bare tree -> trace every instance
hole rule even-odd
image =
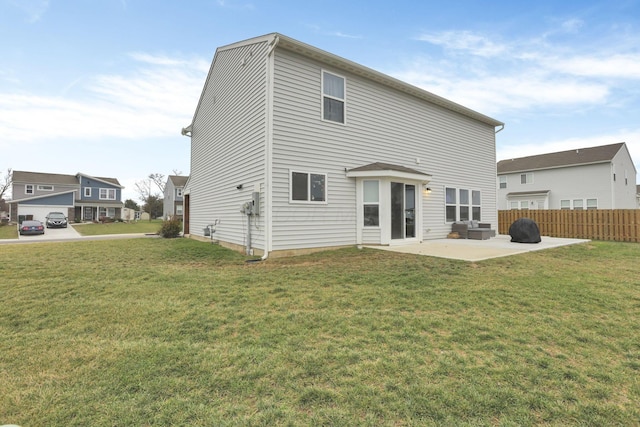
[[[158,173],[153,173],[148,176],[148,179],[156,185],[162,194],[164,194],[165,184],[165,175]]]
[[[11,168],[7,168],[5,175],[1,178],[0,179],[0,200],[2,199],[6,192],[10,189],[12,182],[12,170]]]

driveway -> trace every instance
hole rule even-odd
[[[19,240],[30,241],[39,241],[60,240],[64,240],[76,238],[80,238],[82,236],[71,226],[64,228],[45,228],[45,234],[41,235],[19,235]]]
[[[0,245],[5,244],[15,244],[47,242],[75,241],[88,240],[105,240],[124,239],[148,237],[157,237],[159,236],[145,233],[125,234],[102,235],[90,236],[83,236],[78,233],[73,226],[68,226],[67,228],[45,229],[45,235],[31,235],[19,236],[18,239],[0,239]]]

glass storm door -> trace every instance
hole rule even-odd
[[[391,239],[398,239],[412,238],[416,237],[415,223],[416,203],[416,185],[393,182],[391,184]]]

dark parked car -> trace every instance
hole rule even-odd
[[[58,228],[56,227],[67,228],[67,217],[63,213],[59,212],[50,212],[46,218],[46,224],[47,228]]]
[[[20,235],[37,234],[45,234],[45,228],[42,223],[43,222],[32,220],[28,220],[22,222],[19,228]]]

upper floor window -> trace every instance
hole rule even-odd
[[[177,188],[176,191],[176,196],[178,197],[182,197],[182,195],[183,189],[181,188]]]
[[[52,191],[54,190],[54,186],[52,185],[38,185],[37,188],[40,191]]]
[[[570,200],[566,199],[560,201],[560,207],[562,210],[566,210],[570,209]]]
[[[521,184],[529,184],[533,183],[533,173],[523,173],[525,174],[521,174]]]
[[[100,188],[99,199],[104,200],[116,200],[116,190],[114,189],[104,188]]]
[[[30,194],[34,194],[34,185],[30,184],[26,184],[25,187],[25,194],[29,195]]]
[[[499,188],[502,189],[506,189],[507,187],[507,177],[505,176],[499,176]]]
[[[345,124],[345,105],[346,101],[345,78],[325,71],[322,71],[322,91],[323,97],[322,112],[324,120]]]
[[[92,191],[91,192],[91,187],[85,187],[84,190],[84,197],[91,197]]]
[[[587,210],[597,209],[598,208],[598,204],[597,199],[587,199],[586,202]]]
[[[291,201],[324,202],[327,200],[327,188],[326,184],[327,178],[326,174],[299,172],[293,172],[292,170],[291,174],[290,189]]]

